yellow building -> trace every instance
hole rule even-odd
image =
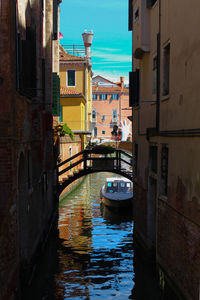
[[[61,106],[60,121],[67,124],[75,134],[83,135],[89,137],[91,134],[91,122],[92,100],[92,81],[91,60],[89,55],[88,57],[88,52],[86,50],[86,56],[84,57],[73,55],[71,55],[65,51],[65,50],[60,44],[60,104]],[[85,142],[88,139],[84,138]]]
[[[60,136],[59,142],[60,148],[60,160],[64,161],[68,158],[72,157],[79,152],[84,149],[91,136],[92,127],[91,122],[92,100],[92,78],[90,50],[93,33],[83,33],[84,46],[79,46],[80,51],[76,51],[76,55],[71,55],[68,46],[66,51],[63,46],[60,45],[60,56],[59,54],[60,62],[59,72],[60,82],[60,117],[57,113],[57,120],[55,119],[54,125],[56,125],[60,122],[62,124],[66,123],[74,134],[74,139],[72,140],[67,136]],[[71,171],[62,175],[62,179],[69,175]],[[72,188],[71,184],[64,192],[64,194]],[[70,165],[70,163],[63,165],[60,170]],[[85,53],[84,57],[78,55],[81,50],[81,54]],[[72,162],[76,162],[76,157]],[[79,164],[77,168],[82,167]]]

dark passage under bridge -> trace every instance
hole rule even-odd
[[[118,174],[127,178],[133,181],[132,162],[132,156],[124,151],[123,150],[115,149],[111,151],[106,151],[103,149],[93,149],[91,150],[84,150],[69,158],[62,162],[57,165],[58,183],[58,194],[60,195],[65,188],[74,181],[81,177],[91,173],[100,172],[110,172]]]

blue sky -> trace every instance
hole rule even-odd
[[[94,36],[92,47],[92,62],[93,66],[92,69],[95,75],[100,75],[115,81],[119,81],[120,76],[124,76],[127,83],[128,81],[128,75],[131,70],[131,53],[132,49],[131,42],[131,32],[128,31],[128,0],[62,0],[60,7],[60,32],[65,36],[60,40],[61,44],[83,44],[82,35],[85,29],[88,31],[93,30]]]

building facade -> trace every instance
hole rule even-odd
[[[131,102],[134,107],[134,113],[133,117],[136,179],[138,187],[136,196],[134,200],[135,222],[135,230],[139,239],[148,250],[153,250],[159,267],[165,279],[170,281],[183,299],[198,300],[200,291],[200,238],[199,234],[200,222],[200,210],[199,175],[200,165],[199,152],[200,148],[199,111],[199,99],[200,89],[199,80],[200,72],[198,67],[200,63],[199,46],[199,29],[200,22],[199,15],[200,3],[196,0],[188,1],[136,0],[129,0],[129,30],[133,30],[133,71],[130,75],[130,92]],[[186,15],[188,22],[184,22]]]
[[[92,81],[91,58],[86,56],[82,57],[77,55],[72,55],[66,52],[62,46],[60,46],[60,104],[61,108],[60,117],[60,121],[67,124],[71,129],[74,133],[78,133],[84,135],[90,134],[91,128],[91,121],[92,99]]]
[[[57,205],[54,190],[55,185],[54,174],[55,161],[54,157],[53,140],[52,96],[53,92],[52,78],[54,51],[52,45],[58,38],[58,6],[61,1],[18,0],[20,1],[0,1],[0,8],[0,96],[1,100],[0,107],[0,167],[1,171],[0,182],[1,195],[0,200],[0,299],[21,299],[20,295],[22,286],[28,283],[32,273],[33,267],[36,262],[36,257],[40,251],[55,214]]]
[[[121,128],[125,126],[129,128],[129,133],[127,138],[131,139],[132,125],[128,118],[131,114],[131,110],[129,107],[129,88],[124,85],[124,77],[120,77],[120,82],[115,83],[108,80],[100,76],[95,76],[93,79],[93,86],[92,90],[93,92],[92,113],[93,135],[92,133],[93,140],[98,139],[98,140],[109,139],[121,139],[121,135],[114,135],[112,134],[114,127]]]
[[[90,51],[87,50],[91,45],[85,47],[85,56],[69,54],[60,44],[60,69],[59,73],[60,79],[60,115],[56,122],[63,124],[67,124],[74,134],[74,138],[73,140],[66,136],[60,138],[60,158],[61,162],[71,157],[84,149],[91,136],[91,121],[92,99],[92,76]],[[66,194],[72,187],[78,183],[77,181],[66,188],[62,194]],[[60,180],[65,179],[71,172],[69,171],[60,176]],[[69,165],[69,163],[65,163],[60,169],[61,170]],[[70,162],[74,164],[77,160],[76,158]],[[85,33],[82,35],[93,35],[92,33]],[[78,167],[76,168],[81,168],[81,163]]]

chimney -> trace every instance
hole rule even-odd
[[[120,79],[121,87],[124,88],[124,77],[120,77]]]
[[[94,36],[92,29],[91,31],[87,33],[87,31],[86,29],[82,35],[85,48],[85,56],[90,59],[91,57],[91,46],[93,38],[93,34]]]

